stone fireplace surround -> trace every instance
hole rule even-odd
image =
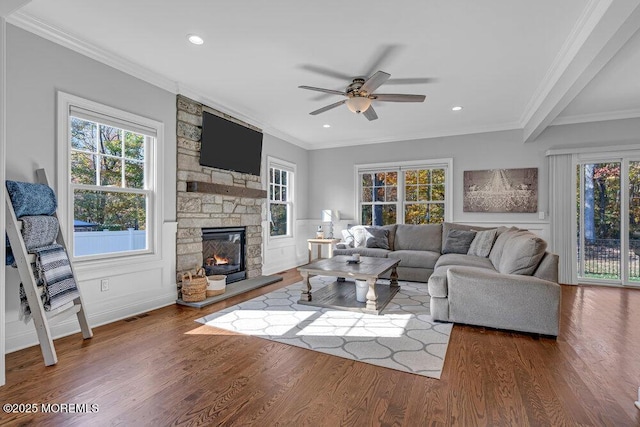
[[[262,221],[266,214],[265,208],[266,192],[262,190],[261,178],[257,176],[201,166],[199,162],[202,119],[202,109],[253,129],[258,129],[179,94],[177,100],[177,266],[177,275],[203,265],[202,246],[202,228],[215,227],[246,227],[245,259],[247,278],[259,277],[262,273]]]

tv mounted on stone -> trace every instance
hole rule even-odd
[[[200,157],[200,165],[204,166],[260,176],[262,152],[262,133],[207,112],[203,112],[203,118]]]

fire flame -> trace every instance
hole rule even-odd
[[[218,265],[229,264],[229,259],[227,258],[221,257],[217,255],[214,255],[215,265]]]

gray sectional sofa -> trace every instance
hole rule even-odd
[[[558,256],[546,251],[547,243],[532,232],[515,228],[501,227],[494,229],[451,223],[422,225],[406,225],[402,224],[379,227],[355,227],[344,233],[345,241],[334,250],[334,255],[350,255],[357,252],[363,256],[385,257],[401,259],[397,271],[401,280],[427,283],[426,289],[431,297],[431,314],[435,320],[469,324],[554,336],[558,335],[561,291],[558,282]]]

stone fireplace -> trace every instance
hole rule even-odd
[[[199,165],[199,156],[203,107],[206,111],[255,129],[250,126],[183,96],[178,95],[177,100],[177,247],[177,270],[178,274],[204,266],[210,256],[202,253],[206,249],[203,243],[203,229],[220,228],[242,228],[244,232],[244,269],[247,278],[262,276],[262,222],[265,214],[266,191],[262,190],[261,177],[206,167]]]

